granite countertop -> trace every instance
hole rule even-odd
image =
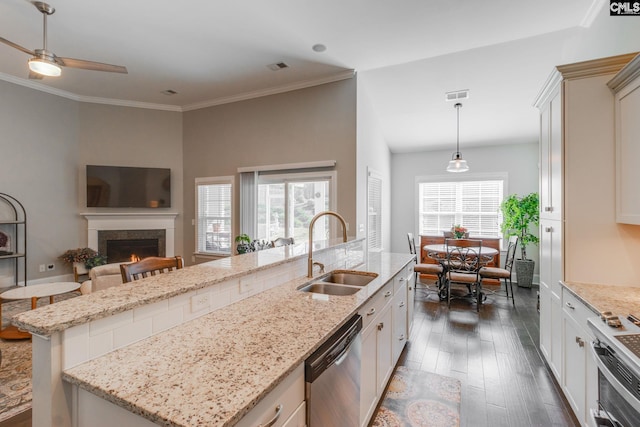
[[[66,370],[63,374],[63,379],[130,411],[161,425],[172,426],[232,426],[253,407],[353,315],[358,309],[399,271],[414,259],[410,254],[370,254],[368,262],[357,269],[378,273],[378,277],[356,294],[349,296],[329,296],[300,292],[296,288],[310,279],[302,277],[273,288],[139,342]]]
[[[640,286],[605,285],[601,284],[592,284],[572,282],[562,282],[563,286],[588,306],[597,314],[605,311],[609,311],[618,315],[626,315],[631,314],[640,315]]]
[[[160,275],[146,278],[144,288],[132,282],[103,290],[22,313],[12,318],[12,323],[19,328],[38,335],[44,336],[95,320],[106,317],[144,305],[149,304],[231,279],[239,277],[300,258],[307,258],[307,243],[301,243],[230,257],[177,270],[170,275]],[[320,249],[314,249],[317,254],[326,248],[334,248],[363,240],[353,239],[344,244],[341,239],[322,242],[314,242],[316,246],[321,245]]]

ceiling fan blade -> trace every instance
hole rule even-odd
[[[0,38],[0,42],[1,42],[21,51],[30,55],[35,56],[35,52],[25,48],[8,40],[1,37]]]
[[[56,56],[55,61],[59,64],[66,67],[83,69],[88,70],[110,72],[123,73],[128,74],[126,67],[122,66],[108,64],[90,61]]]
[[[43,79],[44,76],[41,74],[31,71],[30,70],[28,77],[30,79]]]

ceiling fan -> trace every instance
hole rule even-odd
[[[128,73],[126,67],[84,60],[56,56],[53,52],[47,50],[47,16],[54,13],[55,9],[46,3],[38,1],[31,2],[43,15],[43,49],[30,50],[8,40],[0,37],[0,42],[17,49],[32,56],[28,62],[30,71],[29,78],[36,79],[41,79],[45,76],[59,76],[61,73],[61,66],[88,70],[99,71],[123,73]]]

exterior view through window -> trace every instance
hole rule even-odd
[[[331,209],[331,178],[322,177],[307,179],[292,176],[268,177],[261,176],[258,186],[257,215],[257,239],[272,241],[279,237],[293,237],[295,242],[299,243],[308,240],[308,225],[315,214]],[[328,216],[317,220],[314,229],[314,240],[325,240],[329,238],[329,227]]]
[[[196,206],[197,210],[196,233],[196,252],[207,254],[231,254],[232,246],[231,238],[232,224],[232,209],[233,177],[221,177],[219,178],[196,178]]]
[[[423,182],[418,183],[418,229],[420,235],[442,235],[443,231],[449,231],[453,225],[460,225],[468,229],[469,233],[474,236],[500,237],[501,212],[500,205],[503,199],[504,185],[505,180],[473,180],[475,181]]]

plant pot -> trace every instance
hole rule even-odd
[[[78,275],[84,274],[88,274],[90,272],[89,271],[86,267],[85,263],[83,262],[73,262],[73,265],[74,269]]]
[[[532,286],[534,269],[535,265],[535,261],[531,260],[527,260],[517,259],[514,266],[516,272],[517,286],[522,287],[531,288]]]

